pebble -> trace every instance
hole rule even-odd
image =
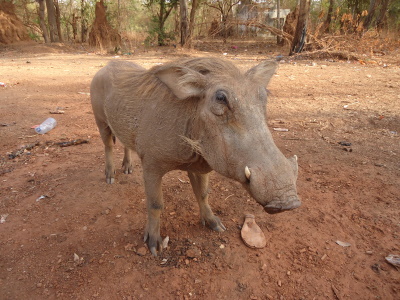
[[[190,258],[199,258],[201,255],[201,251],[197,247],[193,247],[191,248],[186,251],[186,256]]]
[[[129,243],[123,247],[126,249],[124,250],[129,251],[134,251],[134,249],[135,249],[133,244]]]
[[[142,256],[146,255],[147,251],[146,247],[140,247],[137,251],[136,253],[141,256]]]

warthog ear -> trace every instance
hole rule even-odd
[[[275,61],[263,61],[263,62],[247,71],[246,74],[248,76],[254,81],[264,86],[267,86],[270,80],[274,74],[276,70],[278,63]]]
[[[165,66],[164,68],[162,67],[155,72],[155,76],[168,86],[169,89],[180,99],[187,99],[185,98],[200,96],[203,92],[206,85],[206,77],[198,72],[185,67],[175,66]]]

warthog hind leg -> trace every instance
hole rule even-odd
[[[105,147],[105,158],[106,162],[105,167],[106,182],[110,184],[114,183],[115,179],[115,168],[113,160],[113,148],[115,140],[115,138],[112,133],[110,128],[107,124],[98,122],[98,125],[101,136],[102,139]]]

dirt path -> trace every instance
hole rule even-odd
[[[203,227],[199,221],[199,212],[186,175],[178,171],[167,174],[163,184],[165,204],[161,234],[170,237],[169,248],[158,258],[137,254],[143,251],[142,233],[146,218],[141,168],[137,156],[134,174],[126,175],[118,171],[115,185],[106,185],[104,178],[104,158],[103,149],[90,107],[89,86],[92,76],[111,59],[129,59],[147,67],[181,56],[222,55],[213,53],[150,52],[117,58],[67,50],[61,47],[6,48],[0,51],[0,81],[8,85],[0,88],[0,213],[5,221],[0,224],[0,299],[318,299],[400,299],[400,272],[384,260],[388,254],[400,254],[400,137],[400,60],[385,65],[319,61],[283,62],[270,85],[269,124],[271,128],[287,128],[287,132],[272,131],[277,144],[286,156],[298,154],[300,166],[298,188],[303,204],[300,209],[276,215],[267,215],[239,184],[213,173],[210,204],[229,230],[220,234]],[[267,247],[260,250],[248,249],[239,238],[245,212],[254,213],[257,222],[267,236]],[[254,65],[266,55],[244,52],[237,55],[225,55],[244,69]],[[51,116],[58,120],[57,128],[42,136],[36,135],[31,127]],[[62,148],[51,143],[86,138],[90,143]],[[25,146],[38,142],[36,146],[11,160],[8,155]],[[122,161],[123,147],[117,142],[116,160]],[[57,107],[64,110],[65,114],[49,115]],[[336,244],[337,240],[349,243],[349,248]],[[352,143],[347,147],[338,142]]]

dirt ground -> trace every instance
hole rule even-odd
[[[0,299],[339,299],[400,299],[400,272],[384,259],[390,254],[400,254],[400,53],[396,52],[355,62],[327,60],[283,60],[269,87],[271,93],[268,106],[269,124],[276,143],[286,156],[297,155],[299,159],[298,191],[303,205],[296,210],[269,216],[239,184],[216,173],[212,174],[210,204],[228,230],[218,234],[200,224],[198,207],[185,172],[175,171],[165,175],[163,185],[165,210],[162,216],[161,235],[170,237],[168,248],[157,258],[151,257],[142,240],[146,218],[145,199],[140,162],[136,156],[134,174],[125,175],[119,168],[114,185],[105,184],[103,146],[91,111],[89,85],[94,74],[110,60],[119,59],[134,61],[147,68],[176,58],[187,56],[218,56],[231,60],[244,70],[279,53],[264,47],[234,47],[221,51],[198,51],[186,52],[173,48],[159,48],[118,57],[56,45],[24,44],[0,48],[0,81],[7,85],[0,87]],[[267,247],[258,250],[247,248],[239,236],[245,213],[252,213],[267,238]],[[41,122],[48,117],[56,117],[58,125],[47,134],[37,135],[31,127]],[[65,147],[54,143],[85,138],[89,143]],[[123,146],[117,141],[115,161],[122,162]],[[57,108],[66,113],[50,115]],[[348,247],[340,246],[336,241],[350,243]],[[286,133],[272,128],[287,128]]]

